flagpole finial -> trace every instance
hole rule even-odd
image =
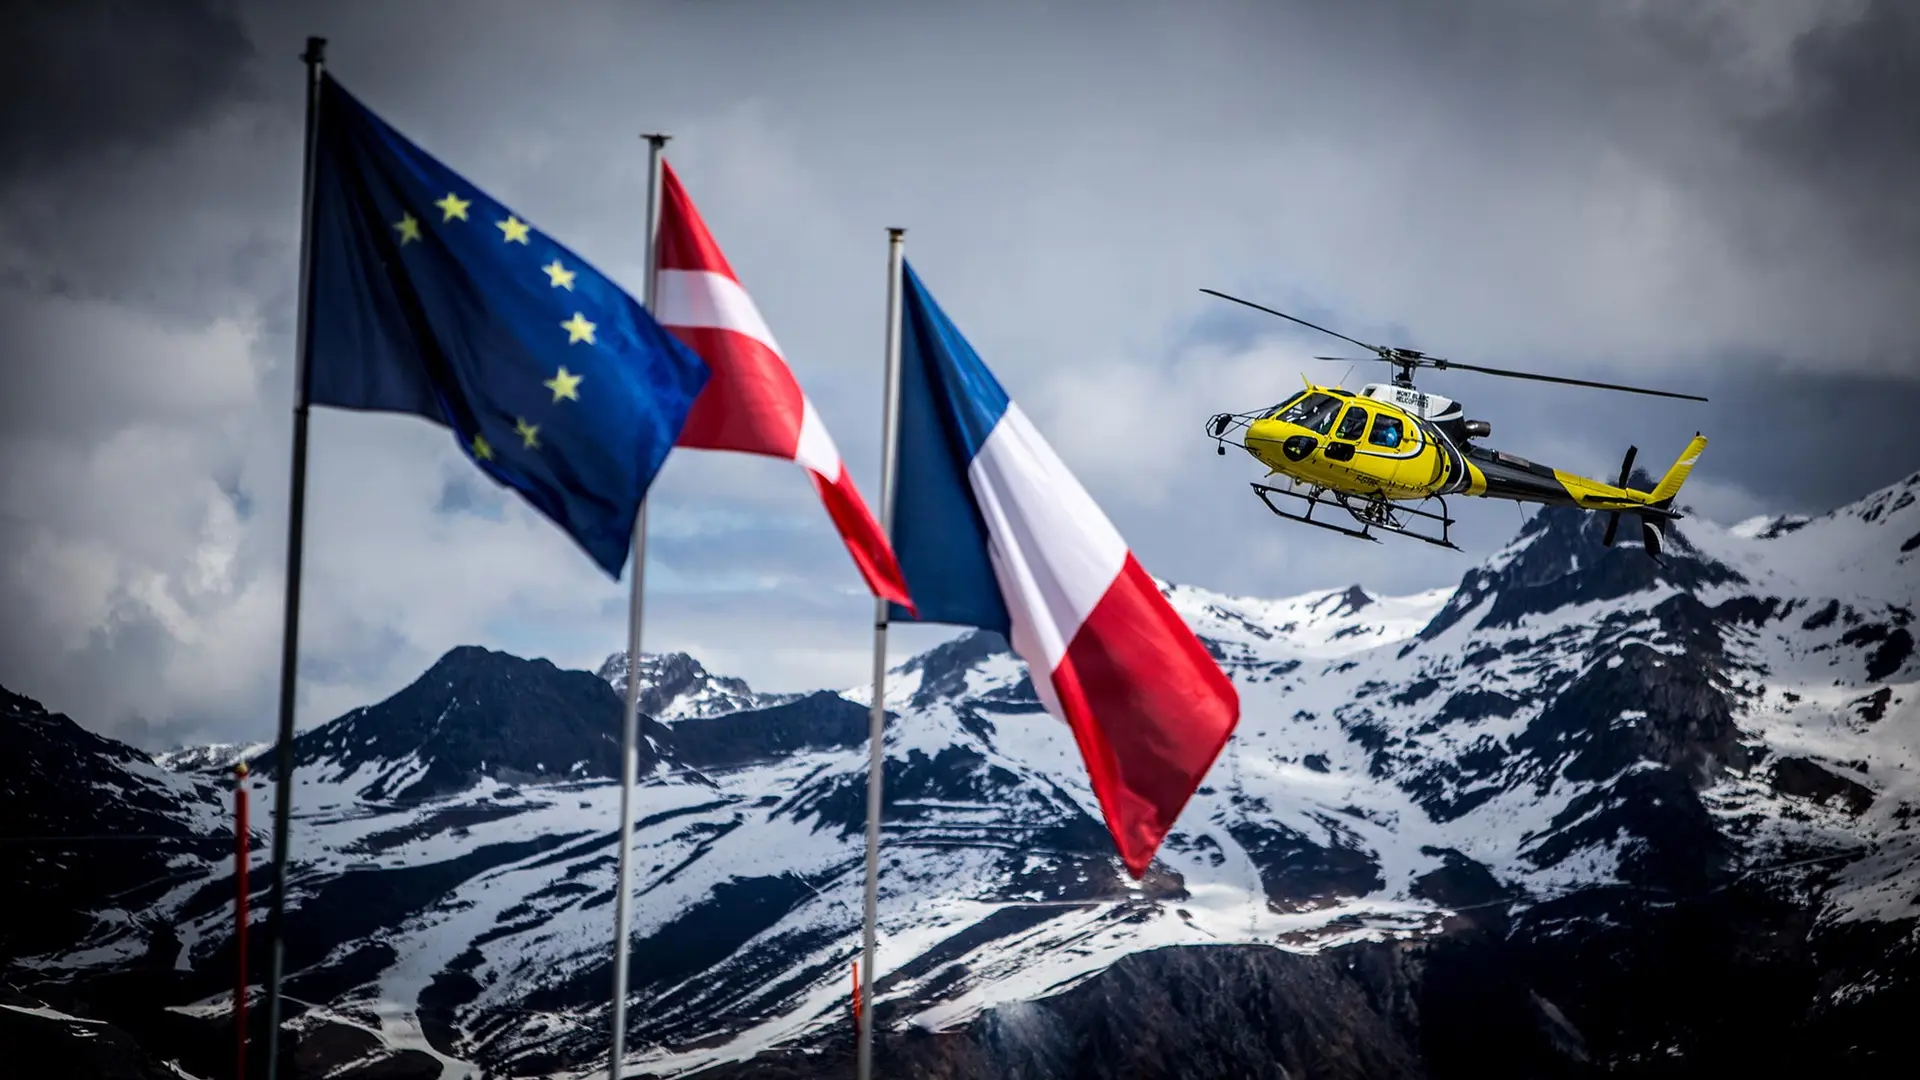
[[[669,134],[647,133],[643,133],[640,137],[657,147],[663,145],[673,137]]]
[[[907,230],[903,227],[889,227],[887,230],[890,238],[895,239],[902,237]]]
[[[306,49],[301,57],[302,61],[310,65],[318,64],[324,62],[324,55],[327,42],[327,38],[316,36],[308,36],[306,43]]]

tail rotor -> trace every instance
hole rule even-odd
[[[1621,468],[1617,488],[1626,489],[1633,463],[1637,454],[1637,446],[1630,445],[1625,455]],[[1610,511],[1603,538],[1603,546],[1609,547],[1613,545],[1619,518],[1619,511]],[[1643,539],[1650,529],[1643,521]],[[1649,551],[1655,551],[1654,542],[1647,545]]]

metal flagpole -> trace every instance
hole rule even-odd
[[[307,67],[307,90],[298,307],[296,334],[295,391],[282,662],[276,753],[276,784],[273,841],[273,883],[269,919],[271,945],[268,990],[267,1079],[276,1080],[280,1058],[281,984],[284,972],[284,924],[291,807],[299,610],[301,594],[305,487],[309,404],[310,296],[312,285],[312,226],[321,80],[324,69],[325,38],[309,37],[302,58]]]
[[[857,1068],[858,1080],[872,1080],[872,1013],[875,962],[879,845],[883,790],[885,707],[885,677],[887,666],[888,599],[876,597],[872,697],[870,708],[870,755],[867,804],[862,980],[859,996]],[[880,500],[880,525],[891,542],[892,533],[901,347],[900,302],[905,228],[889,228],[888,292]]]
[[[247,955],[249,886],[248,882],[250,827],[248,817],[248,770],[245,760],[235,764],[235,868],[236,890],[235,924],[236,960],[236,986],[232,1013],[236,1036],[236,1080],[244,1080],[246,1073],[247,1020],[246,1009],[249,974]]]
[[[638,707],[643,619],[643,592],[646,537],[646,503],[643,499],[637,518],[633,541],[627,680],[623,731],[622,778],[617,879],[615,894],[615,930],[609,1080],[618,1080],[625,1050],[629,941],[631,915],[629,897],[634,821],[632,799],[637,780]],[[649,170],[646,215],[646,250],[643,275],[644,302],[651,313],[656,305],[658,276],[658,232],[660,215],[662,149],[671,136],[651,134],[642,136],[649,142]]]

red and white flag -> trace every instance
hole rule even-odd
[[[855,485],[819,415],[798,384],[772,334],[671,169],[662,162],[663,196],[657,245],[658,275],[653,317],[707,362],[712,375],[689,413],[676,446],[746,452],[795,461],[804,467],[872,593],[911,609],[912,603],[892,547]]]

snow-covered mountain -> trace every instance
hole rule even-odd
[[[754,692],[742,678],[714,675],[689,654],[677,652],[666,654],[642,654],[640,663],[643,677],[639,705],[640,712],[666,725],[687,718],[701,718],[780,705],[801,697],[797,694]],[[627,688],[628,655],[624,652],[612,653],[597,671],[623,699]]]
[[[218,743],[199,745],[184,745],[151,755],[154,763],[167,770],[180,773],[230,773],[238,762],[251,760],[274,745],[270,742],[250,743]]]
[[[16,958],[55,954],[82,966],[112,963],[164,947],[165,928],[148,920],[147,911],[169,893],[166,882],[201,879],[226,846],[217,840],[227,796],[215,782],[168,772],[136,749],[89,732],[62,715],[48,713],[40,704],[0,687],[0,912],[0,955],[11,967]]]
[[[1824,517],[1676,527],[1662,565],[1631,544],[1602,548],[1598,518],[1548,509],[1453,588],[1394,598],[1353,587],[1275,601],[1164,587],[1240,688],[1243,721],[1142,883],[1120,870],[1070,734],[1041,710],[1023,667],[992,634],[967,634],[898,665],[890,679],[877,1014],[886,1059],[906,1075],[1479,1076],[1511,1054],[1513,1075],[1674,1075],[1743,1065],[1891,1076],[1915,1061],[1897,1025],[1920,1001],[1920,675],[1909,624],[1920,589],[1920,474]],[[357,1023],[386,1042],[519,1075],[589,1075],[605,1051],[621,672],[587,675],[480,649],[459,649],[397,695],[303,734],[297,742],[288,994],[332,1023]],[[845,1074],[850,963],[858,956],[867,688],[769,703],[694,667],[651,707],[639,800],[630,1042],[636,1074],[807,1077]],[[232,979],[230,855],[182,851],[136,909],[76,889],[59,895],[85,933],[12,956],[41,983],[86,986],[168,942],[165,995],[94,995],[128,1018],[162,997],[178,1016],[217,1009]],[[169,773],[88,745],[90,784]],[[185,822],[218,797],[179,787]]]

